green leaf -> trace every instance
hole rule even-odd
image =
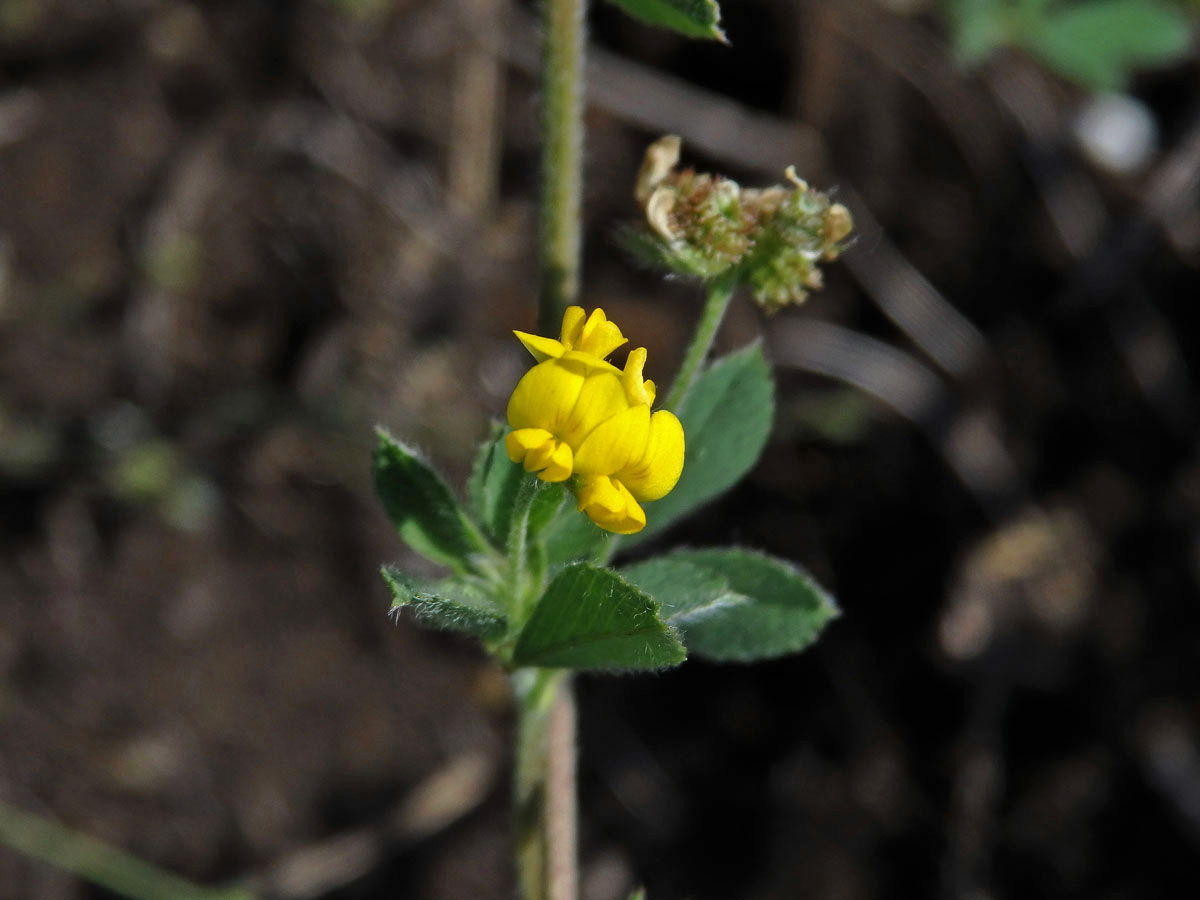
[[[609,0],[630,15],[649,24],[670,29],[688,37],[717,40],[723,43],[728,43],[726,36],[719,26],[720,10],[715,0]]]
[[[480,446],[476,454],[468,484],[468,497],[473,511],[489,537],[499,546],[503,546],[507,540],[511,519],[520,487],[527,475],[523,467],[510,461],[505,448],[505,436],[509,430],[503,423],[494,423],[490,435]]]
[[[408,607],[418,623],[430,628],[468,633],[485,640],[502,637],[507,625],[506,618],[499,610],[495,601],[481,586],[459,578],[452,578],[425,585],[393,567],[386,566],[381,569],[381,575],[393,594],[393,613]]]
[[[395,439],[380,427],[373,462],[376,491],[400,536],[411,548],[432,560],[460,572],[472,569],[474,558],[489,549],[477,529],[463,513],[451,491],[435,470],[412,449]]]
[[[526,544],[544,543],[547,563],[555,568],[572,561],[598,559],[609,534],[590,523],[586,516],[576,511],[574,503],[563,502],[567,497],[566,486],[545,484],[509,459],[503,443],[508,428],[498,422],[477,452],[468,486],[468,494],[473,511],[488,535],[498,547],[510,548],[514,539],[520,538]],[[519,512],[524,518],[521,535],[515,534],[513,517]],[[538,490],[536,497],[527,493],[534,489]]]
[[[686,651],[676,635],[660,618],[658,604],[649,596],[626,582],[614,572],[580,563],[567,567],[552,580],[519,635],[513,653],[513,664],[524,666],[565,667],[584,669],[631,670],[660,669],[680,664],[686,657]]]
[[[956,55],[963,63],[970,64],[981,61],[995,49],[1009,40],[1008,18],[1005,14],[1003,0],[954,0],[947,3],[947,14],[953,26],[953,42]]]
[[[774,405],[774,389],[769,369],[759,344],[755,343],[718,360],[699,377],[677,413],[683,425],[686,443],[686,452],[683,473],[676,487],[663,499],[646,505],[648,527],[625,542],[632,544],[654,535],[698,507],[723,493],[741,479],[755,464],[770,434]]]
[[[1117,90],[1123,86],[1130,70],[1145,66],[1164,64],[1181,58],[1189,48],[1192,35],[1189,20],[1184,13],[1149,0],[1099,0],[1092,2],[1057,7],[1021,37],[1023,45],[1061,75],[1086,87],[1101,90]]]
[[[575,561],[600,562],[606,558],[606,551],[613,535],[596,526],[585,514],[578,511],[574,502],[566,502],[558,511],[557,515],[549,524],[543,534],[546,545],[547,562],[552,571],[556,568]]]
[[[777,558],[744,550],[682,551],[627,567],[621,574],[660,601],[663,619],[683,632],[688,651],[717,662],[748,662],[798,652],[812,643],[826,625],[839,614],[835,601],[800,568]]]

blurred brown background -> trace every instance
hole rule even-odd
[[[1088,126],[1094,99],[1012,50],[969,72],[955,62],[937,8],[917,1],[725,0],[726,49],[642,27],[603,3],[594,8],[584,297],[650,348],[649,376],[667,382],[699,303],[696,289],[637,270],[614,246],[613,229],[637,215],[630,193],[643,146],[665,131],[683,135],[685,161],[757,184],[778,182],[787,163],[852,208],[861,238],[805,307],[766,320],[740,299],[722,336],[727,348],[764,333],[778,366],[779,406],[772,444],[744,486],[660,543],[743,543],[801,562],[838,596],[845,614],[809,654],[747,669],[690,663],[668,675],[580,681],[583,884],[585,900],[617,900],[643,881],[652,900],[1190,897],[1200,888],[1200,477],[1195,399],[1200,249],[1200,68],[1195,57],[1133,78],[1129,105]],[[456,483],[527,361],[509,330],[533,327],[538,95],[534,7],[497,0],[2,0],[0,21],[0,797],[207,884],[249,878],[267,897],[496,899],[510,896],[506,771],[510,722],[503,679],[468,643],[389,621],[379,562],[421,566],[397,542],[371,494],[367,460],[375,421],[423,447]],[[111,896],[0,847],[0,897],[65,900]]]

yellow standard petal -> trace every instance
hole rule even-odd
[[[533,366],[519,381],[509,401],[507,412],[508,423],[515,429],[540,428],[562,437],[561,431],[573,412],[586,379],[587,367],[578,363],[556,359],[550,359]]]
[[[577,489],[578,510],[586,513],[597,526],[616,534],[632,534],[640,531],[645,527],[646,521],[644,510],[620,481],[602,475],[585,479]]]
[[[658,410],[649,418],[647,442],[643,453],[614,473],[638,500],[646,501],[659,499],[671,491],[678,481],[684,464],[685,450],[684,432],[680,421],[670,411]]]

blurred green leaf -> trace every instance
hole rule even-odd
[[[756,343],[716,361],[699,377],[677,413],[683,425],[686,440],[685,463],[679,483],[665,498],[647,505],[647,528],[626,540],[631,544],[652,536],[703,504],[722,494],[741,479],[757,461],[770,433],[774,404],[773,382],[760,345]]]
[[[1088,89],[1115,90],[1122,88],[1132,70],[1145,66],[1161,65],[1183,57],[1191,42],[1193,30],[1187,13],[1157,0],[1090,0],[1069,3],[1046,0],[948,0],[943,6],[952,27],[955,52],[964,63],[977,63],[1003,44],[1021,46],[1058,74]]]
[[[392,610],[410,609],[419,624],[430,628],[468,633],[485,640],[502,637],[508,621],[499,610],[495,600],[480,586],[460,578],[445,579],[426,585],[393,567],[386,566],[381,569],[381,575],[393,594]]]
[[[658,604],[649,596],[626,582],[614,572],[580,563],[569,566],[555,577],[540,599],[521,632],[513,652],[513,663],[522,666],[558,667],[616,670],[652,670],[678,665],[686,659],[686,651],[676,635],[660,618]]]
[[[1004,14],[1004,0],[951,0],[945,4],[953,27],[953,41],[955,53],[963,63],[972,64],[982,60],[998,47],[1008,42],[1010,35]]]
[[[146,502],[159,499],[166,495],[184,473],[177,449],[166,439],[152,439],[132,447],[115,459],[106,479],[110,489],[117,497],[130,502]]]
[[[748,662],[798,652],[812,643],[826,625],[839,614],[835,601],[800,568],[788,562],[766,555],[738,549],[682,551],[627,567],[621,574],[660,601],[662,618],[682,631],[688,651],[717,662]]]
[[[380,428],[373,461],[376,490],[401,538],[414,550],[432,560],[462,573],[473,568],[475,558],[489,550],[483,537],[462,512],[454,495],[435,470],[414,451]]]
[[[1164,64],[1180,58],[1188,49],[1193,34],[1186,14],[1149,0],[1099,0],[1094,2],[1051,7],[1046,17],[1023,37],[1022,44],[1058,73],[1084,86],[1099,90],[1117,90],[1123,86],[1130,70],[1145,66]]]
[[[728,42],[725,35],[719,26],[720,10],[715,0],[609,0],[630,15],[649,24],[670,29],[689,37],[707,39],[714,39],[724,43]]]

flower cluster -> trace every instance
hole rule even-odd
[[[835,260],[845,248],[853,225],[849,210],[800,180],[791,167],[786,173],[789,184],[757,189],[743,188],[728,178],[678,168],[681,140],[673,135],[659,139],[647,149],[635,190],[635,198],[645,213],[647,228],[624,234],[628,247],[645,259],[681,274],[710,280],[738,266],[757,303],[769,312],[804,301],[809,290],[821,287],[822,277],[818,262]]]
[[[578,501],[578,507],[603,529],[624,535],[644,529],[647,519],[639,502],[660,499],[674,487],[683,469],[684,437],[680,421],[668,410],[651,411],[656,394],[654,382],[642,378],[647,355],[644,347],[630,351],[623,370],[606,361],[606,357],[627,341],[617,326],[598,308],[589,317],[580,306],[567,309],[558,340],[520,332],[513,332],[538,362],[520,379],[508,403],[507,416],[512,430],[505,439],[508,457],[546,482],[568,482]]]

